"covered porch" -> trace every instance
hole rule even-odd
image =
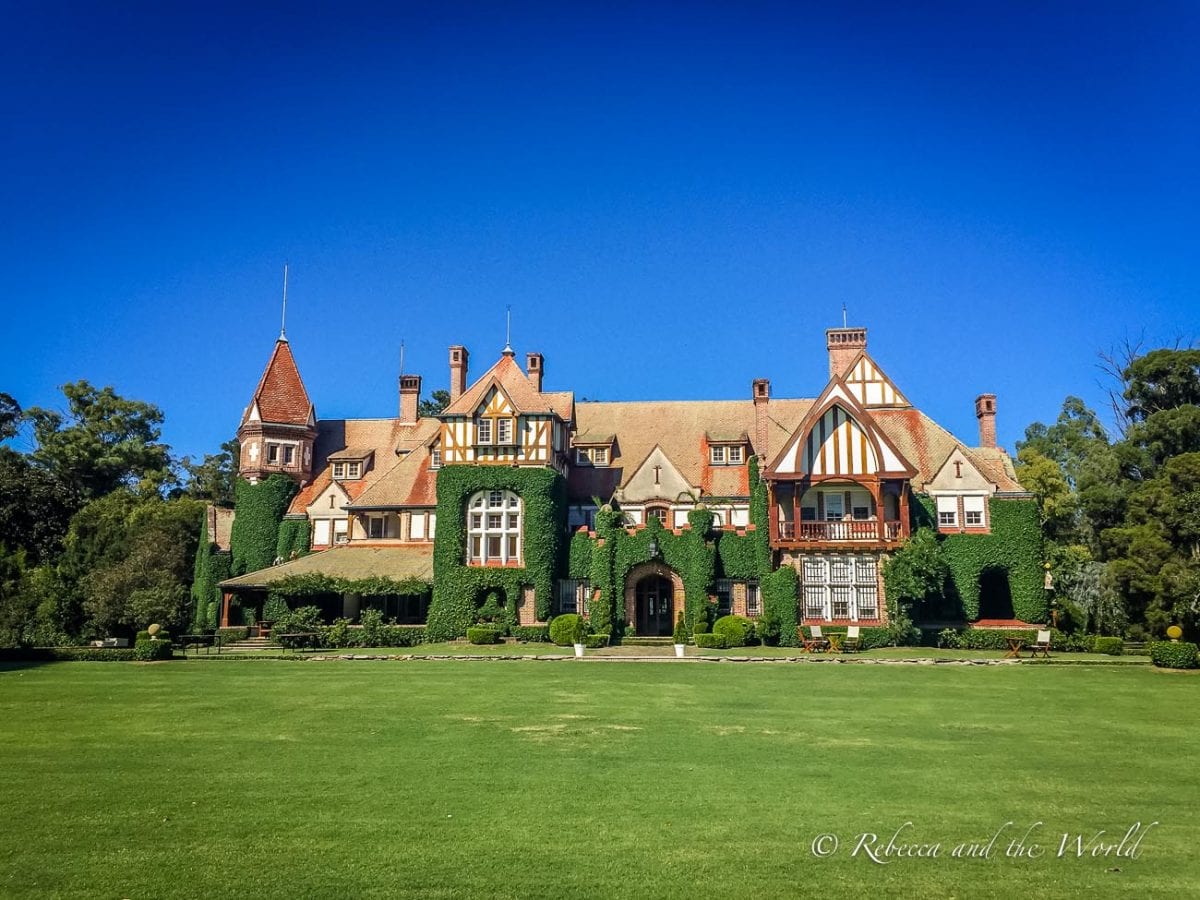
[[[884,546],[902,541],[908,534],[908,500],[904,482],[897,480],[851,480],[843,479],[804,479],[771,481],[770,486],[770,522],[772,543],[777,547],[800,548],[814,545],[851,543]]]

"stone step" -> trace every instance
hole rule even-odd
[[[645,636],[633,636],[621,638],[621,644],[629,646],[671,646],[674,642],[673,637]]]

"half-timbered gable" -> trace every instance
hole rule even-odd
[[[511,352],[507,350],[494,366],[444,410],[440,417],[442,421],[440,455],[442,464],[545,465],[564,470],[566,466],[567,436],[573,416],[574,396],[568,392],[549,393],[538,390],[516,363]]]
[[[848,390],[864,408],[895,407],[901,408],[911,406],[908,400],[897,388],[894,383],[871,357],[865,351],[861,351],[851,362],[843,380]]]

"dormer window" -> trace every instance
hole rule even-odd
[[[488,444],[492,443],[492,430],[493,420],[489,418],[480,418],[477,422],[477,442],[480,444]]]
[[[332,466],[332,477],[336,480],[353,480],[361,477],[362,466],[361,462],[335,462]]]
[[[442,453],[440,448],[436,447],[430,450],[430,469],[439,469],[443,466],[442,457]]]
[[[710,461],[712,465],[741,465],[745,460],[744,444],[711,444],[710,449]]]
[[[576,457],[578,465],[591,465],[604,467],[609,465],[610,455],[610,450],[609,446],[594,446],[592,447],[580,447],[576,448]]]

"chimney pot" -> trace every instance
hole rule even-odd
[[[995,419],[996,415],[996,394],[980,394],[975,401],[975,411],[979,426],[979,447],[992,448],[997,447]]]
[[[418,420],[419,399],[422,381],[420,375],[401,375],[399,379],[400,417],[400,424],[415,424]]]
[[[450,383],[450,402],[453,403],[466,390],[469,354],[466,348],[461,345],[452,345],[449,349]]]
[[[754,450],[756,454],[766,457],[769,451],[768,444],[769,425],[767,415],[770,396],[770,383],[768,379],[755,379],[752,383],[752,400],[754,405],[755,423]]]
[[[867,345],[867,330],[863,328],[836,328],[826,330],[830,377],[843,377],[847,374],[850,364],[860,351],[865,350]]]
[[[542,387],[544,364],[544,356],[540,353],[531,353],[527,353],[527,375],[533,386],[536,391],[541,392]]]

